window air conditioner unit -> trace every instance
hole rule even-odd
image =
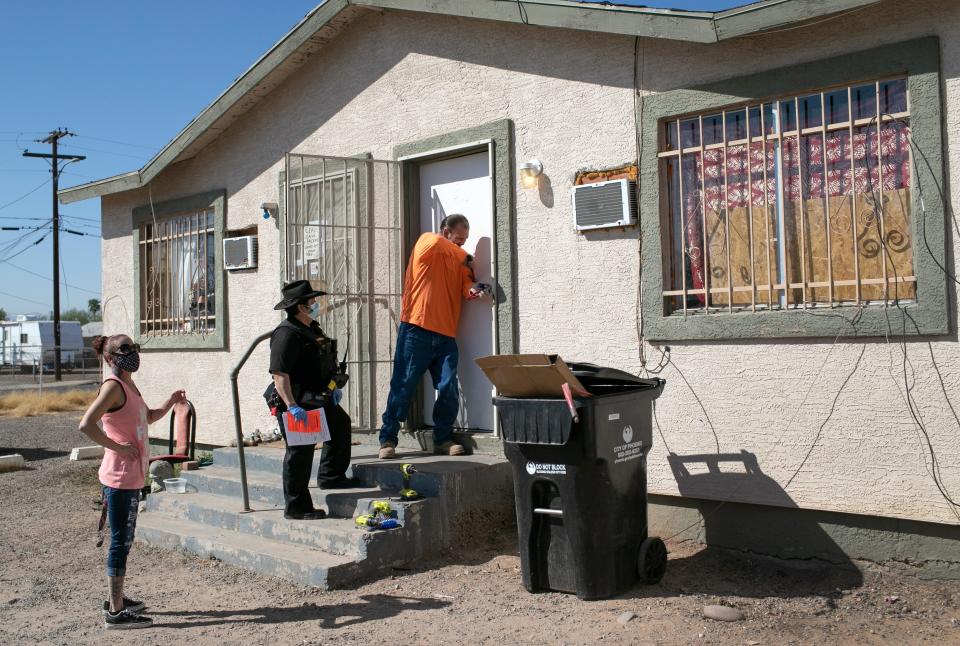
[[[257,236],[241,236],[223,239],[223,258],[224,268],[228,270],[233,270],[248,269],[257,267]]]
[[[615,180],[574,186],[571,190],[575,230],[582,231],[604,228],[630,226],[635,224],[636,200],[636,183],[625,179]]]

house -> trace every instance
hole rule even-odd
[[[22,316],[15,322],[0,322],[0,364],[18,366],[38,366],[41,364],[52,367],[54,360],[55,343],[54,338],[54,325],[53,321],[31,320],[33,317]],[[66,365],[78,364],[82,362],[83,343],[80,323],[75,321],[61,321],[61,362]]]
[[[102,335],[103,331],[103,325],[102,321],[91,321],[82,325],[81,328],[82,337],[85,345],[90,345],[95,337]]]
[[[958,367],[955,225],[948,216],[960,182],[956,125],[960,111],[960,14],[953,0],[769,0],[714,14],[544,0],[327,0],[312,11],[140,170],[61,190],[62,203],[99,197],[102,207],[104,330],[131,333],[145,348],[141,385],[148,401],[160,402],[172,387],[184,387],[206,420],[199,441],[225,444],[232,438],[229,373],[254,339],[280,320],[272,309],[284,281],[305,277],[330,293],[321,324],[339,340],[352,369],[346,400],[360,438],[377,427],[389,379],[404,259],[414,238],[451,211],[468,215],[481,280],[496,285],[496,304],[469,304],[460,333],[463,410],[459,424],[479,438],[497,434],[490,387],[470,361],[485,354],[543,352],[666,378],[668,386],[656,405],[654,445],[647,459],[652,521],[661,533],[780,555],[924,562],[943,573],[960,568],[960,435],[954,413]],[[571,191],[584,181],[619,179],[618,196],[636,190],[639,225],[577,229]],[[259,347],[239,377],[243,419],[248,428],[270,423],[260,395],[268,379],[266,347]],[[430,424],[430,397],[416,404],[410,427]],[[634,215],[615,200],[601,223]],[[224,241],[234,250],[225,270]]]

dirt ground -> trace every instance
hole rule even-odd
[[[278,644],[412,643],[651,644],[960,644],[960,583],[917,580],[878,566],[866,566],[863,575],[807,565],[803,568],[727,551],[706,550],[692,543],[672,543],[670,567],[661,585],[640,586],[613,600],[585,602],[566,594],[529,594],[521,586],[514,536],[507,533],[496,540],[480,539],[441,560],[422,564],[350,590],[323,592],[243,571],[216,561],[135,545],[128,566],[128,596],[145,599],[157,626],[147,630],[110,633],[111,643]],[[25,419],[0,418],[0,455],[20,451],[29,462],[29,470],[0,475],[0,644],[82,644],[103,642],[105,637],[99,607],[105,597],[104,551],[95,547],[96,462],[68,462],[69,447],[86,444],[76,430],[77,413]],[[731,624],[702,618],[703,605],[720,603],[742,609],[745,619]],[[617,618],[632,612],[634,617],[622,624]]]

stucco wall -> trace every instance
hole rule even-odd
[[[277,201],[277,178],[285,151],[338,155],[366,152],[387,159],[396,145],[504,118],[515,121],[516,159],[540,158],[547,176],[540,191],[517,191],[518,298],[520,350],[553,353],[639,372],[636,316],[638,256],[637,231],[578,235],[572,230],[569,191],[576,169],[614,165],[635,159],[632,97],[633,39],[395,12],[370,12],[199,155],[164,172],[150,187],[155,201],[221,188],[228,190],[227,227],[260,226],[260,267],[256,272],[228,275],[229,350],[148,354],[139,381],[149,401],[158,402],[171,388],[184,386],[199,408],[201,441],[226,442],[232,434],[227,372],[252,337],[277,323],[272,307],[279,288],[278,234],[273,222],[263,223],[258,208],[262,201]],[[658,432],[648,461],[651,492],[678,493],[667,454],[754,453],[760,473],[712,477],[708,488],[680,493],[726,499],[959,523],[929,476],[929,457],[895,384],[900,368],[897,346],[883,342],[830,343],[818,342],[673,343],[666,390],[657,407]],[[954,135],[960,119],[960,17],[951,0],[929,0],[909,3],[890,2],[812,27],[706,46],[647,39],[641,47],[643,90],[650,93],[694,85],[929,34],[941,37],[947,167],[956,169],[960,148]],[[931,361],[932,351],[951,397],[960,379],[960,350],[952,337],[907,344],[918,382],[914,391],[941,466],[945,486],[960,497],[960,426],[947,405]],[[149,200],[143,190],[103,197],[105,332],[131,329],[133,322],[131,209]],[[253,356],[240,382],[248,428],[266,424],[260,393],[267,379],[265,347]],[[858,364],[812,451],[811,445],[839,389]],[[809,460],[783,490],[809,451]]]

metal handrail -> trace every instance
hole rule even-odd
[[[243,512],[251,511],[249,500],[241,420],[239,400],[238,383],[239,372],[259,344],[273,335],[272,330],[256,337],[236,365],[231,371],[230,376],[232,391],[234,418],[240,470],[243,505]]]

